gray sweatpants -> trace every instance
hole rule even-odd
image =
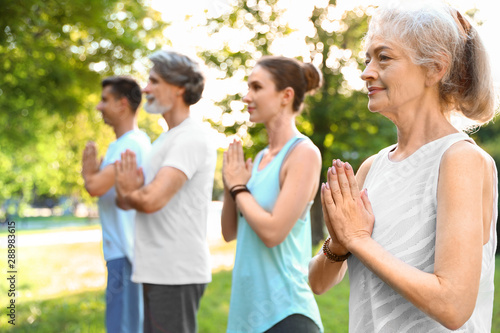
[[[144,333],[193,333],[197,332],[197,323],[196,316],[199,306],[200,301],[207,284],[171,285],[163,285],[149,284],[143,283],[144,307]]]

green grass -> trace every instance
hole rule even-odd
[[[212,282],[207,287],[200,304],[200,308],[198,314],[199,333],[210,332],[225,332],[229,307],[231,284],[231,271],[221,271],[213,275]]]
[[[42,300],[34,300],[27,302],[20,302],[16,309],[16,325],[15,332],[35,332],[39,333],[66,332],[104,332],[104,290],[98,290],[79,293]],[[212,283],[208,287],[202,300],[198,317],[200,333],[216,333],[225,332],[230,295],[231,277],[231,271],[221,271],[214,274]],[[340,288],[336,288],[324,295],[317,298],[326,332],[347,332],[348,318],[348,285],[346,281]],[[3,319],[0,327],[11,328]]]
[[[87,228],[88,229],[100,228],[99,220],[95,218],[90,219],[71,216],[52,216],[50,217],[38,217],[20,218],[18,217],[10,219],[16,222],[16,235],[20,235],[38,233],[59,231],[66,230],[78,230]],[[0,237],[4,237],[8,232],[7,225],[5,222],[0,230]]]
[[[65,296],[59,298],[36,301],[24,302],[22,300],[16,308],[16,324],[15,328],[8,324],[3,319],[0,328],[6,328],[13,332],[17,332],[21,333],[26,332],[49,333],[59,332],[63,333],[68,332],[80,333],[95,332],[105,332],[104,325],[104,317],[105,305],[104,292],[100,290],[98,291],[88,291]]]
[[[0,319],[0,332],[31,332],[44,333],[61,332],[65,333],[82,332],[104,332],[104,317],[105,305],[104,300],[105,268],[100,243],[81,243],[83,244],[59,245],[32,247],[23,247],[18,249],[18,260],[17,289],[19,293],[16,300],[16,327],[8,325],[5,307],[7,303],[7,282],[4,275],[0,275],[1,314]],[[213,281],[208,286],[202,299],[199,314],[199,333],[219,333],[225,331],[230,297],[231,271],[220,271],[213,274]],[[347,332],[348,322],[348,306],[349,288],[347,278],[342,283],[325,294],[316,297],[320,310],[326,333]],[[495,292],[495,301],[492,332],[500,332],[500,287]],[[500,286],[500,257],[496,257],[496,268],[495,285]],[[234,247],[222,246],[215,249],[217,251],[233,251]],[[0,256],[6,259],[6,249],[0,249]]]

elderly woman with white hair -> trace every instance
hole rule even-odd
[[[487,55],[476,30],[458,11],[444,4],[417,3],[406,6],[382,6],[372,18],[366,40],[366,67],[362,75],[368,89],[370,111],[384,115],[397,126],[398,142],[364,161],[355,176],[349,163],[334,160],[321,190],[324,219],[330,235],[320,252],[310,262],[309,280],[314,293],[321,294],[342,280],[348,268],[350,281],[349,332],[447,332],[454,329],[463,332],[490,332],[493,308],[497,207],[497,173],[494,161],[464,133],[451,124],[453,116],[462,116],[481,125],[494,117],[494,94]]]

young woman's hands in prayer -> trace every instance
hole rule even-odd
[[[253,164],[250,158],[245,161],[241,142],[234,140],[229,146],[227,151],[224,152],[223,159],[223,170],[222,168],[224,186],[229,189],[236,185],[246,185],[250,178],[252,173],[252,168]]]

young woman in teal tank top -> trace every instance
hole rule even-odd
[[[225,188],[224,202],[221,220],[223,237],[227,242],[237,239],[237,246],[233,276],[227,332],[285,332],[310,333],[323,331],[319,310],[307,281],[308,263],[311,257],[310,205],[318,189],[321,166],[321,157],[318,148],[308,139],[299,133],[295,124],[295,118],[301,108],[305,93],[320,87],[321,73],[311,64],[303,64],[295,60],[282,57],[265,57],[259,61],[248,79],[249,90],[243,101],[247,103],[251,121],[265,124],[269,139],[269,145],[257,155],[253,163],[250,159],[245,162],[241,142],[234,141],[224,154],[223,176]]]

